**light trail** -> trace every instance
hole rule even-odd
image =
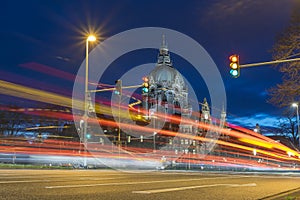
[[[176,137],[191,139],[200,141],[204,142],[208,142],[211,140],[206,138],[198,136],[189,135],[175,132],[163,130],[162,129],[159,133],[159,134],[167,136],[173,136],[171,137],[178,136]],[[249,147],[242,145],[232,143],[220,140],[216,141],[216,143],[220,145],[232,147],[239,149],[246,150],[252,153],[253,149],[253,147]],[[257,149],[257,153],[260,153],[266,155],[283,159],[285,159],[292,160],[296,158],[290,157],[286,154],[281,154],[285,156],[280,156],[280,154],[275,154],[264,150]],[[96,119],[92,119],[88,122],[93,123],[99,123],[99,122],[105,125],[112,126],[116,126],[116,123],[111,121],[105,120],[100,119],[100,120]],[[148,127],[144,127],[135,126],[133,129],[151,133],[155,130],[153,129]],[[39,115],[44,116],[53,117],[55,116],[51,111],[45,112],[40,110]],[[286,153],[286,149],[287,150],[292,153],[296,156],[298,156],[297,152],[294,151],[286,147],[284,149],[284,153]],[[72,119],[72,115],[70,114],[61,113],[67,119]],[[131,126],[132,125],[122,123],[121,125],[125,127]],[[226,133],[228,130],[224,129],[226,130],[222,130],[222,133]],[[243,136],[246,134],[238,133],[239,136]],[[212,127],[210,126],[212,125],[204,125],[208,128]],[[279,149],[282,147],[281,144]],[[37,111],[34,112],[37,113]]]
[[[68,97],[49,92],[44,91],[28,87],[17,84],[11,83],[6,81],[0,80],[0,94],[4,94],[7,95],[26,99],[36,101],[62,106],[68,107],[72,107],[72,99],[68,98]],[[79,101],[74,99],[75,103],[78,107],[79,108],[83,107],[83,105],[82,101]]]
[[[189,135],[170,131],[162,130],[158,133],[166,136],[178,136],[176,137],[191,139],[200,141],[205,142],[209,142],[210,140],[209,139],[198,136]],[[217,144],[225,146],[232,147],[236,149],[245,150],[249,151],[249,153],[252,153],[253,149],[253,147],[249,147],[224,141],[220,140],[219,140],[215,142],[217,143]],[[277,154],[273,153],[263,150],[257,149],[257,153],[259,153],[273,157],[279,158],[282,159],[294,160],[296,158],[290,157],[286,154]],[[99,123],[99,122],[105,125],[112,126],[116,126],[116,123],[111,121],[105,120],[99,119],[101,120],[95,119],[94,120],[90,120],[90,122]],[[142,127],[136,126],[132,129],[138,130],[142,130],[145,132],[151,133],[155,130],[154,129],[146,127]],[[54,117],[55,117],[51,111],[45,112],[40,110],[39,115],[43,116]],[[62,114],[64,115],[66,119],[71,119],[73,115],[69,114]],[[294,151],[286,147],[285,151],[286,150],[289,150],[289,152],[293,152]],[[121,125],[127,127],[131,125],[125,124],[121,124]],[[293,154],[296,156],[299,154]]]
[[[202,154],[188,157],[185,153],[178,159],[173,150],[168,151],[164,151],[165,155],[185,163],[188,162],[196,164],[206,163],[207,165],[222,166],[232,165],[241,167],[246,166],[263,168],[280,166],[281,169],[291,169],[286,167],[292,163],[299,165],[299,152],[289,148],[271,139],[249,130],[235,126],[231,131],[226,128],[221,128],[216,125],[202,123],[184,119],[179,117],[169,116],[162,113],[155,113],[156,120],[161,121],[167,120],[178,124],[183,123],[188,124],[206,131],[212,131],[230,137],[231,142],[221,138],[213,141],[218,145],[225,150],[214,150],[222,153],[226,151],[231,156],[213,156],[207,155],[203,158]],[[36,154],[43,155],[52,155],[75,156],[81,157],[86,154],[73,153],[75,151],[82,151],[83,147],[79,144],[67,146],[66,144],[58,143],[60,144],[43,142],[38,144],[32,144],[16,141],[0,140],[0,152],[5,153],[11,152],[34,155]],[[0,80],[0,94],[3,94],[40,102],[72,108],[72,98],[54,93],[36,89]],[[129,159],[150,159],[159,160],[161,155],[153,153],[153,149],[132,147],[121,147],[126,151],[119,152],[117,148],[112,149],[110,145],[95,146],[90,145],[93,156],[100,157]],[[18,112],[30,115],[35,115],[53,118],[58,118],[67,120],[82,119],[82,115],[74,115],[68,110],[47,109],[35,108],[8,108],[2,106],[0,109],[14,112]],[[166,130],[159,130],[157,134],[161,136],[173,138],[174,137],[192,140],[202,142],[211,142],[210,138],[182,133]],[[152,128],[124,123],[120,123],[119,126],[137,131],[150,138],[156,129]],[[103,113],[109,115],[117,109],[117,105],[101,105],[96,102],[95,109],[96,114]],[[116,122],[104,119],[90,118],[89,123],[94,124],[98,124],[109,127],[119,127]],[[121,105],[120,117],[123,119],[130,119],[133,117],[146,114],[146,111],[136,112],[129,116],[127,111],[128,105]],[[53,128],[62,128],[57,126],[43,126],[41,127],[28,127],[24,130],[50,129]],[[79,100],[74,100],[76,109],[82,112],[83,106],[83,101]],[[254,159],[267,160],[268,163],[249,160],[245,157],[252,157]],[[245,158],[231,158],[235,153]],[[151,158],[143,158],[151,152]],[[129,108],[134,111],[134,102]],[[256,151],[256,156],[252,155],[254,148]],[[152,141],[145,138],[145,142],[152,142]],[[135,99],[137,102],[140,103],[139,99]],[[104,136],[110,137],[108,134]],[[91,154],[86,155],[91,157]]]
[[[71,127],[66,125],[64,126],[56,126],[50,125],[52,126],[39,126],[27,128],[23,129],[27,131],[34,130],[45,129],[49,129],[64,128],[69,128]]]

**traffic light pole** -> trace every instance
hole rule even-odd
[[[116,90],[115,86],[114,88],[108,88],[97,90],[89,90],[86,92],[91,93],[92,93],[108,91],[114,91]],[[119,127],[120,125],[120,108],[121,98],[122,94],[119,94],[118,111],[118,117]],[[120,153],[121,138],[120,140],[121,135],[120,126],[118,129],[118,147]],[[142,85],[125,86],[122,86],[121,84],[121,88],[123,89],[136,88],[144,86]],[[122,82],[121,83],[122,85]]]
[[[241,68],[254,67],[258,66],[267,65],[276,64],[288,62],[300,61],[300,58],[293,58],[295,59],[290,59],[278,60],[266,62],[253,63],[249,64],[244,64],[238,66]]]
[[[93,93],[100,92],[109,91],[113,91],[117,89],[115,88],[104,88],[106,89],[93,90],[89,90],[89,92]],[[144,86],[142,85],[135,85],[133,86],[122,86],[122,89],[136,88]]]
[[[118,144],[119,158],[120,156],[120,152],[121,142],[121,138],[120,140],[121,136],[120,121],[120,106],[122,98],[122,88],[123,90],[122,84],[122,80],[118,80],[120,81],[120,87],[121,87],[120,91],[121,91],[119,95],[118,108],[118,121],[119,125],[118,130]]]

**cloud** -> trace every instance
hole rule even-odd
[[[254,30],[258,30],[261,32],[266,31],[266,29],[272,27],[272,24],[276,23],[284,18],[289,15],[290,10],[292,6],[292,0],[266,0],[262,1],[244,0],[226,0],[222,1],[213,1],[213,3],[209,4],[206,9],[198,9],[202,11],[200,16],[201,18],[200,23],[206,27],[211,26],[218,28],[222,33],[227,32],[238,34],[241,32],[245,33],[246,32],[250,33]]]
[[[70,60],[69,58],[60,56],[56,56],[56,59],[61,60],[67,62],[71,61]]]
[[[223,19],[230,19],[236,21],[241,21],[241,18],[245,20],[253,20],[262,15],[266,16],[271,15],[273,16],[278,15],[283,8],[288,8],[292,4],[292,0],[276,0],[278,1],[270,0],[259,1],[247,0],[242,1],[238,0],[228,0],[226,1],[216,1],[209,6],[203,14],[203,16],[211,21],[214,20],[222,20],[222,22],[227,22]]]
[[[244,127],[250,128],[254,128],[256,124],[258,124],[262,127],[277,127],[276,125],[278,122],[278,116],[275,116],[264,113],[258,113],[250,116],[236,117],[228,116],[228,122],[233,124],[240,125]]]
[[[230,0],[226,1],[219,1],[211,5],[206,14],[209,18],[210,19],[222,19],[225,17],[236,17],[237,15],[246,14],[249,9],[253,4],[257,4],[257,1],[256,3],[250,0],[246,0],[242,1],[238,0]]]

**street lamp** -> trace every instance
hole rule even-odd
[[[88,56],[89,52],[88,48],[89,46],[89,42],[93,42],[96,41],[96,37],[93,35],[89,35],[86,40],[86,58],[85,79],[84,104],[84,129],[83,133],[84,151],[84,168],[88,167],[87,166],[87,161],[86,156],[87,150],[86,152],[87,140],[87,132],[88,114],[88,94],[88,70],[88,63],[89,65]]]
[[[296,107],[297,121],[297,128],[298,134],[299,146],[300,148],[300,137],[299,122],[299,107],[297,103],[293,103],[292,106],[295,107]]]

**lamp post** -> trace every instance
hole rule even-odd
[[[151,114],[151,119],[153,119],[153,126],[154,130],[153,135],[153,152],[156,152],[156,133],[157,135],[156,128],[156,116],[154,116],[154,112],[152,113]]]
[[[293,103],[292,106],[295,107],[296,107],[297,121],[297,128],[298,134],[299,148],[300,146],[300,134],[299,125],[300,127],[299,122],[299,105],[297,103]]]
[[[156,138],[155,139],[157,132],[154,132],[153,135],[153,152],[156,152],[156,142],[155,140]]]
[[[153,121],[153,152],[157,151],[156,150],[156,143],[155,139],[157,138],[155,138],[157,133],[156,130],[156,120],[155,122],[156,118],[155,113],[157,110],[153,110],[153,108],[149,108],[149,109],[148,113],[146,117],[148,118],[146,119],[151,119],[151,124]]]
[[[86,40],[86,58],[85,75],[85,79],[84,104],[84,129],[83,134],[84,152],[84,168],[88,167],[87,166],[87,162],[86,153],[87,153],[86,148],[87,144],[87,140],[86,135],[87,137],[87,132],[88,114],[88,94],[88,70],[88,63],[89,65],[88,56],[89,52],[88,48],[89,46],[89,42],[91,42],[96,41],[96,37],[92,35],[89,35]]]

